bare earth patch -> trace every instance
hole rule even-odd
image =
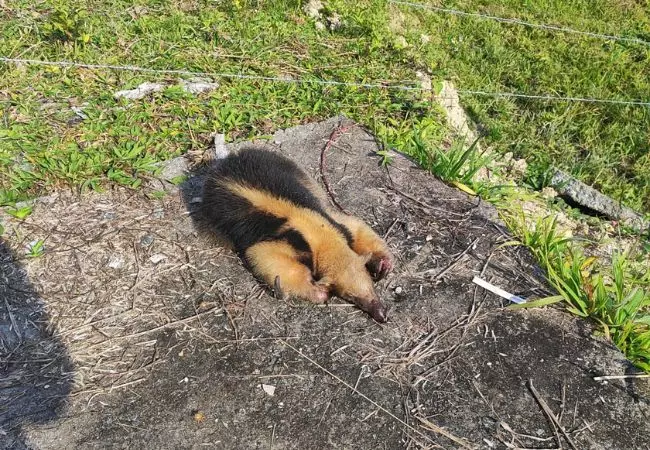
[[[623,356],[611,345],[592,337],[588,325],[552,308],[514,312],[504,310],[505,302],[470,282],[475,274],[522,297],[546,295],[540,273],[525,250],[498,246],[509,239],[490,207],[437,181],[398,153],[387,169],[380,166],[373,137],[347,120],[342,123],[350,128],[331,147],[325,162],[325,175],[339,204],[363,218],[387,239],[397,256],[396,271],[378,285],[383,299],[391,308],[387,325],[379,325],[351,305],[338,301],[324,307],[276,300],[246,272],[237,258],[213,242],[192,213],[201,182],[200,172],[180,187],[155,179],[142,191],[115,190],[81,196],[60,193],[38,202],[32,215],[22,222],[9,219],[3,247],[0,314],[0,440],[6,448],[262,448],[285,449],[324,448],[612,448],[648,449],[648,389],[643,380],[594,381],[597,375],[621,375],[631,371]],[[273,146],[293,158],[320,181],[320,154],[340,118],[275,133]],[[24,258],[26,244],[45,238],[45,254],[38,258]],[[169,194],[156,200],[163,187]]]

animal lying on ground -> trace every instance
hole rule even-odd
[[[387,322],[387,311],[379,299],[373,284],[387,275],[393,267],[393,258],[385,242],[366,224],[358,218],[338,212],[329,207],[325,191],[293,162],[278,152],[249,146],[212,163],[208,170],[203,190],[202,212],[210,229],[225,240],[241,258],[252,273],[275,290],[276,295],[303,299],[319,304],[324,303],[333,295],[354,303],[378,322]]]

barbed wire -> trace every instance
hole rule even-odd
[[[499,22],[519,25],[552,31],[557,31],[587,36],[595,38],[634,43],[650,46],[650,42],[636,38],[629,38],[620,36],[590,32],[564,27],[530,22],[515,18],[508,18],[479,13],[470,12],[454,9],[435,6],[421,3],[417,3],[398,0],[388,0],[388,3],[396,4],[423,9],[460,16],[492,20]]]
[[[431,91],[431,88],[422,86],[381,83],[360,83],[318,79],[305,79],[229,73],[193,71],[178,69],[154,69],[131,65],[92,64],[67,61],[53,61],[18,58],[0,57],[0,62],[19,64],[28,64],[50,66],[139,72],[157,74],[170,74],[203,77],[241,79],[302,84],[311,83],[315,84],[365,88],[370,89],[392,89],[410,91]],[[553,101],[576,102],[602,104],[611,104],[627,106],[639,106],[650,107],[650,101],[613,99],[585,97],[559,96],[545,94],[541,95],[506,92],[460,89],[455,91],[460,95],[486,96],[500,98],[516,98],[532,100]],[[418,81],[409,81],[408,83],[416,84]]]

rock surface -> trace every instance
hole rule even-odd
[[[276,300],[242,266],[237,258],[214,242],[195,219],[193,198],[200,196],[200,171],[179,187],[166,183],[166,197],[120,189],[78,197],[63,192],[47,204],[36,202],[33,214],[21,223],[8,218],[0,287],[6,306],[0,302],[0,448],[68,449],[81,448],[367,449],[372,448],[569,448],[552,426],[526,384],[531,381],[578,448],[648,449],[648,392],[643,380],[597,382],[594,375],[622,375],[631,370],[622,355],[608,343],[592,338],[589,325],[553,308],[509,312],[502,300],[471,284],[475,275],[524,298],[546,295],[538,270],[525,250],[499,245],[509,239],[490,207],[440,182],[397,153],[388,167],[381,167],[373,137],[346,120],[348,128],[326,155],[325,173],[336,199],[347,210],[362,217],[387,239],[397,257],[395,271],[377,287],[390,310],[388,323],[380,326],[350,304],[337,300],[325,307]],[[340,120],[336,119],[277,132],[268,148],[287,153],[319,181],[321,150]],[[23,259],[24,243],[47,237],[47,251],[41,258]],[[117,271],[106,266],[115,254],[123,262]],[[156,263],[150,259],[156,255],[166,255]]]

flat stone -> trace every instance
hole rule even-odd
[[[631,209],[622,205],[618,202],[562,171],[556,170],[551,180],[551,185],[560,195],[568,198],[574,202],[582,206],[602,214],[614,220],[619,220],[627,225],[635,228],[641,230],[647,229],[650,225],[642,216]]]

